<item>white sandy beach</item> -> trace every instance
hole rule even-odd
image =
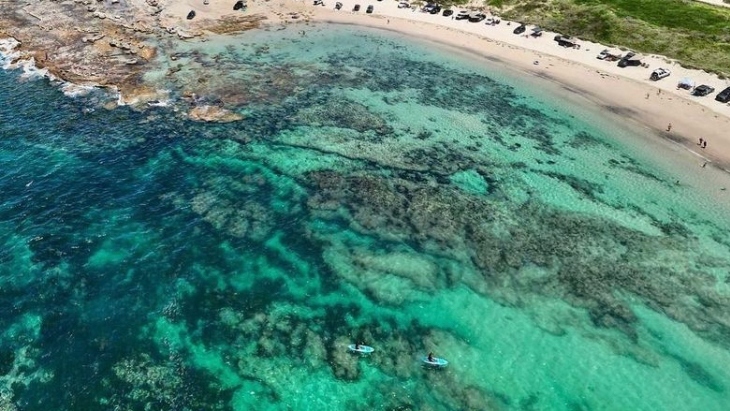
[[[375,1],[342,0],[342,10],[334,10],[335,2],[328,0],[324,6],[314,6],[312,1],[281,0],[248,2],[247,14],[260,13],[267,16],[269,24],[323,22],[360,25],[400,32],[421,40],[437,42],[474,55],[497,59],[516,70],[550,79],[566,86],[581,98],[625,116],[627,121],[634,121],[678,142],[687,149],[697,153],[699,165],[707,159],[723,169],[730,170],[730,136],[725,132],[730,126],[730,105],[720,103],[714,100],[714,94],[704,97],[695,97],[687,90],[676,88],[680,78],[689,77],[698,85],[707,84],[715,88],[715,94],[728,86],[729,82],[709,73],[684,68],[662,56],[647,56],[645,60],[650,66],[619,68],[616,63],[597,59],[596,54],[608,46],[582,41],[580,50],[560,47],[553,39],[556,33],[546,32],[539,38],[516,35],[512,33],[517,23],[503,20],[497,25],[459,21],[438,14],[433,15],[416,10],[398,8],[398,0]],[[160,19],[182,30],[195,30],[205,25],[205,20],[214,20],[229,15],[242,15],[240,11],[233,12],[233,0],[209,0],[208,6],[201,0],[170,1]],[[657,81],[649,80],[652,70],[659,67],[669,69],[672,73],[670,77]],[[184,19],[190,10],[196,10],[197,16],[193,21]],[[700,148],[697,143],[700,137],[709,141],[706,149]],[[364,13],[368,5],[375,6],[372,14]],[[355,4],[361,4],[360,12],[351,12]],[[292,13],[297,13],[297,18],[292,18]],[[671,130],[666,132],[671,122]]]

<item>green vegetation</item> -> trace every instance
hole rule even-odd
[[[686,0],[487,0],[486,4],[496,7],[501,6],[503,18],[541,25],[550,30],[592,41],[629,48],[645,53],[660,54],[677,60],[686,67],[703,69],[725,75],[730,74],[730,9]]]

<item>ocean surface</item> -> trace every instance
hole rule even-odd
[[[730,401],[730,208],[724,188],[730,178],[674,145],[585,104],[561,88],[486,60],[387,33],[351,27],[305,26],[167,46],[179,59],[147,78],[170,92],[170,105],[137,112],[128,107],[103,108],[116,97],[99,90],[69,98],[58,83],[18,70],[0,71],[0,410],[682,410],[727,411]],[[187,121],[182,114],[192,104],[224,105],[245,117],[228,125]],[[421,362],[429,352],[450,362],[445,369],[428,369]],[[346,347],[356,341],[376,348],[370,356],[352,355]]]

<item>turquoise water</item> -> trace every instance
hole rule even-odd
[[[112,97],[96,92],[72,100],[45,79],[24,79],[14,70],[0,75],[0,410],[67,410],[726,410],[730,399],[730,211],[719,188],[728,176],[695,165],[691,158],[665,142],[633,133],[596,111],[556,98],[555,88],[485,62],[413,42],[393,34],[343,27],[308,27],[304,38],[297,29],[252,33],[244,37],[178,45],[180,71],[151,73],[148,79],[171,91],[178,105],[139,112],[123,107],[108,111],[101,107]],[[203,125],[181,117],[193,90],[198,103],[222,105],[245,116],[241,122]],[[419,362],[429,351],[451,362],[445,370],[424,370]],[[368,357],[351,356],[345,348],[356,340],[377,349]]]

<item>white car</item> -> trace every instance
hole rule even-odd
[[[671,71],[667,69],[661,68],[656,68],[652,73],[650,77],[651,80],[656,81],[668,77],[671,73]]]
[[[470,12],[466,10],[462,10],[455,16],[455,20],[462,20],[467,19],[469,18]]]
[[[398,8],[402,8],[400,9],[406,8],[410,8],[410,4],[406,2],[401,2],[398,4]]]

